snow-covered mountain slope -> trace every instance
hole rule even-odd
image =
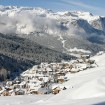
[[[70,79],[70,80],[62,84],[64,86],[68,87],[67,90],[64,90],[59,93],[60,94],[54,95],[36,95],[20,96],[12,97],[14,96],[8,97],[0,97],[0,101],[1,105],[20,105],[53,105],[86,105],[104,105],[105,103],[105,59],[105,54],[101,54],[103,55],[97,55],[91,58],[95,60],[98,66],[99,67],[92,68],[84,71],[78,72],[80,73],[72,74],[68,75]]]
[[[101,23],[102,21],[101,17],[97,16],[93,16],[91,13],[85,12],[76,11],[72,12],[66,11],[68,12],[57,12],[57,13],[50,10],[48,10],[40,8],[21,7],[12,6],[0,6],[0,19],[1,17],[0,25],[3,27],[0,30],[0,32],[13,33],[13,32],[17,34],[29,34],[35,32],[44,32],[50,34],[55,34],[59,33],[63,31],[65,31],[69,33],[74,34],[79,31],[80,32],[85,32],[85,31],[90,33],[94,33],[95,30],[96,32],[97,27],[96,25],[95,27],[95,23],[92,24],[90,24],[96,20],[98,20],[100,21],[99,26],[100,24],[100,29],[103,27]],[[77,32],[77,28],[79,28],[82,30],[78,30]],[[97,30],[99,32],[102,34],[100,30]],[[4,30],[7,29],[7,32]]]
[[[8,35],[0,34],[0,72],[2,68],[5,68],[7,70],[8,74],[8,76],[6,76],[6,80],[8,77],[12,78],[16,78],[16,76],[20,74],[22,72],[28,68],[31,68],[33,65],[38,64],[42,62],[61,62],[61,60],[74,59],[74,57],[60,52],[55,51],[51,49],[49,49],[45,47],[27,39],[21,38],[17,36]],[[5,80],[0,74],[0,81]],[[12,75],[14,76],[11,76]]]
[[[55,49],[55,50],[69,52],[70,50],[70,48],[72,48],[76,47],[82,49],[89,50],[92,52],[96,52],[100,50],[104,50],[105,38],[105,17],[95,16],[88,12],[76,11],[56,12],[54,12],[50,10],[39,8],[24,7],[10,6],[0,6],[0,33],[9,34],[14,34],[19,36],[22,37],[28,38],[34,41],[47,47]]]

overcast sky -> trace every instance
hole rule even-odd
[[[87,11],[97,15],[100,15],[105,16],[105,0],[0,0],[0,5],[8,5],[23,6],[38,7],[40,7],[50,9],[54,11],[63,11],[70,10],[68,11],[73,10],[78,10]]]

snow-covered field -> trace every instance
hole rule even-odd
[[[70,80],[68,81],[61,85],[63,85],[69,88],[66,90],[61,91],[59,94],[55,95],[32,95],[22,96],[0,97],[0,105],[105,105],[105,54],[101,54],[103,55],[98,55],[90,59],[94,59],[98,65],[98,67],[92,68],[85,71],[80,72],[75,74],[70,74]]]

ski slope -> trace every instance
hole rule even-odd
[[[59,93],[60,94],[54,95],[30,95],[26,96],[4,97],[0,97],[0,105],[105,105],[105,54],[101,54],[103,55],[97,55],[91,58],[92,59],[96,60],[96,62],[98,65],[98,67],[92,68],[85,71],[80,72],[75,74],[68,74],[68,75],[70,79],[68,82],[66,82],[63,84],[62,85],[67,87],[67,90],[64,90]]]

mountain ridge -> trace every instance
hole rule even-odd
[[[97,16],[93,15],[92,13],[80,11],[73,11],[57,12],[53,12],[53,11],[41,8],[24,7],[10,6],[0,6],[0,28],[1,26],[0,32],[4,34],[11,34],[15,35],[19,37],[28,39],[38,43],[39,44],[52,49],[57,50],[55,51],[65,52],[69,53],[69,50],[74,48],[77,47],[77,49],[83,48],[83,49],[92,51],[92,53],[95,53],[99,51],[100,50],[105,50],[104,46],[105,44],[105,30],[104,32],[105,26],[105,17]],[[75,43],[73,44],[71,43],[73,38],[74,41],[75,39]],[[96,47],[95,48],[93,47],[92,46],[92,45]],[[85,47],[83,46],[86,45]]]

